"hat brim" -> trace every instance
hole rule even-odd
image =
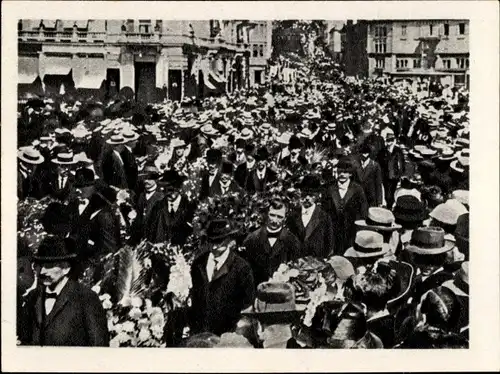
[[[27,163],[31,164],[36,165],[40,164],[44,162],[44,160],[43,156],[40,156],[40,158],[36,160],[29,159],[25,158],[22,154],[18,154],[18,158],[22,161],[26,163]]]
[[[354,247],[351,247],[347,249],[343,256],[343,257],[360,258],[366,258],[377,257],[382,256],[386,254],[390,251],[390,247],[388,243],[384,243],[381,250],[376,252],[362,252],[356,251]]]
[[[458,166],[458,160],[454,160],[456,161],[452,161],[450,165],[450,168],[459,173],[464,173],[466,169],[467,168],[462,168]]]
[[[390,226],[385,226],[371,225],[367,223],[366,224],[366,220],[357,220],[354,224],[360,228],[365,228],[374,230],[379,231],[395,231],[401,229],[402,227],[400,224],[394,223]]]
[[[300,321],[300,318],[307,308],[307,304],[296,304],[294,310],[279,311],[269,312],[256,312],[252,305],[241,312],[242,316],[253,318],[263,322],[274,322],[285,321],[289,322]]]
[[[40,263],[41,262],[54,262],[71,260],[76,258],[78,254],[66,254],[68,255],[60,256],[43,256],[33,255],[33,261]]]
[[[235,235],[239,233],[240,230],[239,229],[235,229],[221,235],[211,236],[213,235],[207,235],[207,237],[206,237],[208,242],[215,243],[220,242],[227,238]]]
[[[72,161],[60,161],[56,159],[50,161],[52,162],[52,163],[60,165],[75,165],[79,162],[78,161],[73,159]]]
[[[445,243],[443,247],[435,248],[422,248],[415,245],[408,245],[406,248],[407,251],[412,253],[424,255],[435,255],[445,253],[453,249],[456,245],[456,243],[450,240],[445,239]]]
[[[137,134],[135,134],[133,138],[125,138],[125,143],[126,143],[137,140],[139,139],[139,135]]]
[[[129,141],[124,140],[120,142],[116,142],[111,140],[112,139],[108,139],[107,141],[106,139],[106,143],[112,145],[118,145],[125,144]]]

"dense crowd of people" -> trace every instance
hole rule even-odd
[[[102,277],[101,259],[127,245],[169,243],[192,253],[190,303],[180,323],[190,331],[170,345],[195,347],[334,348],[468,348],[469,107],[467,90],[405,81],[384,83],[378,80],[349,78],[324,57],[309,63],[297,81],[284,84],[274,82],[222,96],[145,105],[119,94],[105,101],[79,98],[77,92],[53,97],[30,97],[18,107],[18,202],[50,200],[40,220],[47,235],[35,247],[19,234],[18,242],[18,338],[21,344],[48,345],[109,345],[106,316],[99,299],[81,280],[86,269],[92,268],[94,282]],[[326,285],[325,295],[313,309],[307,326],[303,322],[311,303],[298,298],[296,284],[275,278],[282,265],[303,261],[326,260],[335,275]],[[233,214],[243,203],[246,208],[243,219]],[[121,204],[125,190],[127,203]]]

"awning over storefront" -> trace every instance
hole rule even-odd
[[[72,68],[72,58],[68,56],[49,56],[42,54],[39,60],[39,73],[41,80],[46,75],[68,75]]]
[[[39,61],[38,56],[18,56],[18,84],[29,84],[33,83],[39,74]]]
[[[75,84],[75,88],[98,89],[100,88],[102,83],[106,78],[106,66],[104,57],[75,57],[72,64],[73,70],[73,77]]]

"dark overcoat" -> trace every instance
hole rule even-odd
[[[219,270],[215,272],[211,281],[208,281],[206,266],[210,252],[205,252],[195,259],[191,267],[192,285],[191,333],[210,332],[220,336],[226,332],[234,331],[237,323],[241,316],[241,311],[251,305],[254,300],[254,281],[250,265],[236,253],[231,252],[226,261]]]
[[[22,344],[42,346],[109,346],[109,335],[106,314],[97,295],[87,287],[72,280],[68,280],[57,299],[51,312],[45,316],[44,287],[39,287],[31,292],[26,296],[25,303],[21,309],[20,316],[22,323],[18,324],[18,336]]]
[[[369,207],[377,207],[382,205],[382,175],[381,170],[379,165],[376,161],[370,160],[367,166],[364,168],[361,166],[358,170],[358,178],[365,194],[367,201]]]
[[[112,186],[122,189],[128,189],[128,182],[127,175],[125,171],[125,165],[120,162],[119,158],[114,151],[110,150],[106,155],[103,160],[102,167],[103,181]],[[123,163],[125,161],[122,159]]]

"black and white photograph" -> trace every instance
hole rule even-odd
[[[306,349],[465,350],[471,348],[469,269],[477,258],[469,254],[470,210],[481,220],[481,212],[469,197],[472,132],[482,132],[480,122],[471,130],[471,93],[473,57],[470,38],[475,26],[469,17],[458,18],[450,5],[449,17],[344,18],[326,13],[317,18],[230,19],[171,18],[168,13],[152,12],[153,19],[103,18],[85,19],[60,13],[59,18],[17,18],[17,123],[4,123],[17,131],[16,240],[16,295],[8,302],[15,306],[15,334],[17,349],[45,347]]]

